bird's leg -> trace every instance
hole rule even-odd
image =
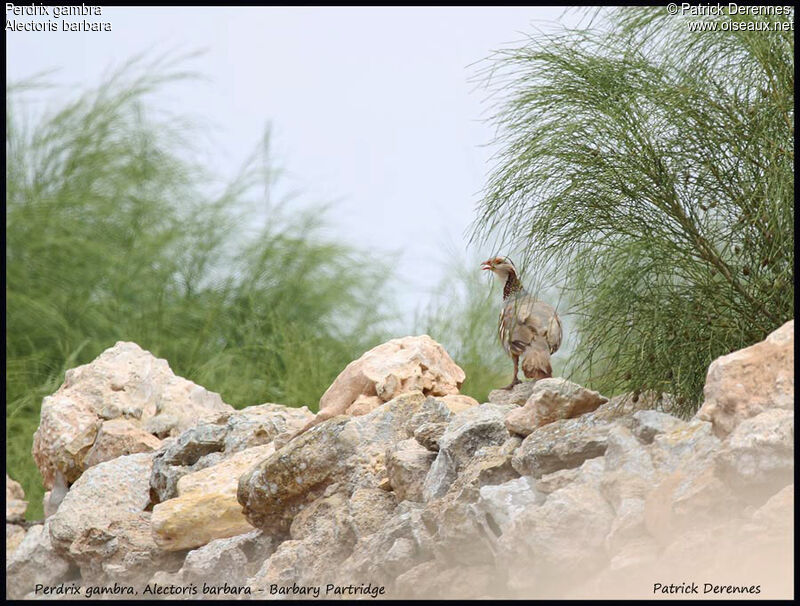
[[[516,385],[522,382],[517,378],[518,372],[519,357],[515,355],[511,355],[514,363],[514,372],[512,382],[508,385],[500,389],[510,390]]]

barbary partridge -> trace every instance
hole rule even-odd
[[[499,320],[498,334],[505,351],[513,358],[514,372],[512,383],[502,389],[510,389],[522,381],[517,378],[520,362],[525,377],[532,379],[547,378],[553,376],[549,356],[558,350],[562,339],[562,329],[560,320],[555,310],[550,304],[536,299],[526,291],[519,278],[515,267],[508,258],[494,257],[482,263],[482,270],[491,270],[503,285],[503,306]]]

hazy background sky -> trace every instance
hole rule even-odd
[[[331,217],[334,232],[366,250],[396,252],[399,300],[408,325],[416,307],[426,304],[429,292],[442,279],[444,263],[466,249],[465,231],[472,220],[489,167],[493,129],[485,120],[488,113],[487,92],[475,82],[479,63],[497,49],[510,46],[536,31],[578,23],[582,13],[558,7],[347,8],[211,7],[194,8],[104,7],[102,16],[85,19],[112,22],[112,32],[6,32],[8,80],[15,81],[52,68],[59,69],[47,78],[61,88],[40,95],[41,107],[68,94],[76,87],[95,86],[107,72],[139,53],[206,51],[185,65],[206,78],[169,85],[156,99],[156,105],[193,116],[208,132],[206,153],[223,176],[231,176],[254,150],[267,123],[272,125],[272,155],[286,172],[277,194],[300,190],[304,201],[336,201]]]

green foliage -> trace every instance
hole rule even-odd
[[[27,86],[7,89],[7,338],[6,342],[7,468],[24,487],[30,503],[29,518],[41,516],[42,483],[31,457],[32,434],[37,428],[41,399],[59,387],[66,369],[86,363],[119,340],[133,341],[169,362],[174,372],[221,394],[225,401],[237,407],[270,401],[315,407],[321,394],[346,364],[383,339],[385,267],[372,256],[330,241],[324,234],[324,208],[310,207],[300,211],[280,205],[263,213],[263,193],[273,182],[275,173],[256,156],[234,181],[222,187],[200,166],[192,162],[191,131],[176,117],[158,116],[148,104],[149,93],[183,75],[167,64],[145,65],[135,61],[93,90],[36,119],[31,128],[17,111]]]
[[[690,32],[685,19],[667,15],[665,9],[637,7],[600,12],[603,24],[532,39],[523,47],[498,53],[485,75],[498,109],[493,117],[501,148],[474,226],[474,239],[496,238],[507,249],[521,249],[534,273],[564,284],[564,297],[572,303],[577,341],[574,369],[607,395],[623,390],[653,389],[675,393],[686,415],[698,406],[708,365],[714,358],[762,339],[793,316],[794,124],[793,31],[746,31]],[[722,15],[718,22],[787,20],[783,17]]]

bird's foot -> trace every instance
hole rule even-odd
[[[503,387],[499,389],[506,390],[510,390],[518,384],[520,384],[522,381],[515,377],[515,379],[508,385],[504,387]]]

